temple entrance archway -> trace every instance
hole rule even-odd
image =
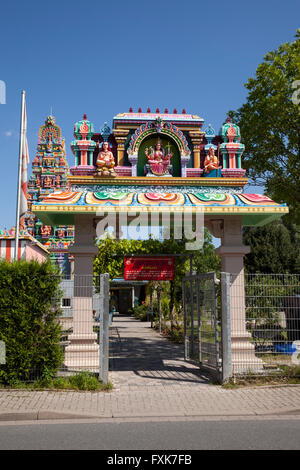
[[[243,257],[250,249],[243,245],[242,230],[243,226],[260,226],[277,219],[289,211],[285,204],[279,204],[262,194],[249,194],[243,191],[248,179],[244,177],[245,171],[241,167],[241,156],[245,147],[240,142],[240,134],[238,126],[228,123],[222,127],[218,137],[210,127],[206,132],[202,132],[203,119],[196,115],[186,114],[135,113],[131,112],[115,116],[113,126],[115,131],[109,136],[102,135],[100,140],[108,138],[118,144],[118,170],[115,175],[101,175],[93,164],[91,157],[100,136],[95,135],[93,124],[85,118],[74,125],[76,140],[72,142],[71,147],[75,157],[75,166],[70,168],[71,173],[68,177],[68,190],[53,192],[32,205],[32,210],[44,224],[53,226],[66,225],[75,226],[74,242],[69,251],[74,258],[74,275],[86,275],[92,277],[94,256],[99,252],[95,245],[96,229],[100,220],[110,217],[116,222],[116,237],[120,236],[122,226],[126,226],[141,214],[147,216],[135,222],[143,227],[149,226],[149,216],[164,218],[177,225],[177,216],[183,216],[186,225],[195,215],[216,237],[221,239],[221,245],[216,251],[222,262],[222,271],[231,274],[230,294],[231,306],[231,322],[230,327],[233,363],[238,361],[239,350],[245,358],[251,356],[256,367],[254,350],[249,350],[249,338],[245,324],[245,307]],[[99,353],[95,345],[92,319],[92,299],[85,294],[87,308],[82,312],[82,295],[76,295],[73,314],[74,324],[80,326],[83,321],[88,327],[84,333],[79,332],[69,338],[71,342],[67,347],[72,353],[89,357],[92,352],[95,364],[99,359]],[[144,175],[145,149],[156,143],[158,135],[165,146],[171,145],[177,156],[169,163],[175,166],[173,175],[155,172],[149,177]],[[128,162],[122,167],[119,156],[127,152]],[[102,226],[112,225],[109,218]],[[244,360],[240,367],[249,369]],[[194,168],[186,168],[193,162]],[[219,149],[222,161],[218,160]],[[205,164],[207,158],[210,162]]]

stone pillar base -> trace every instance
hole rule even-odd
[[[93,372],[99,372],[99,347],[90,336],[93,335],[71,335],[71,344],[66,347],[65,352],[65,357],[64,364],[66,368],[70,371],[80,371],[85,370]]]
[[[255,355],[255,349],[254,345],[250,341],[251,335],[246,332],[244,334],[234,335],[231,336],[231,347],[232,365],[232,369],[233,375],[239,374],[252,373],[262,373],[264,370],[264,364],[262,360]]]
[[[221,219],[207,219],[207,225],[214,235],[221,238],[222,242],[221,246],[214,251],[221,257],[222,271],[231,274],[230,285],[230,306],[231,328],[231,353],[232,371],[233,375],[237,374],[254,373],[263,373],[264,369],[264,364],[262,360],[255,355],[255,347],[251,340],[251,336],[246,329],[246,315],[245,296],[244,273],[244,267],[243,256],[250,252],[250,248],[243,245],[242,228],[242,220],[241,216],[233,215],[229,215]]]

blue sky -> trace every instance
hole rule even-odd
[[[155,1],[134,0],[105,2],[101,0],[80,1],[76,0],[54,0],[47,2],[12,0],[1,5],[0,34],[0,79],[6,83],[6,104],[0,104],[0,145],[1,179],[0,191],[1,211],[0,228],[11,228],[15,223],[21,91],[26,91],[30,161],[35,157],[39,128],[43,123],[51,108],[66,140],[67,156],[70,166],[74,161],[69,145],[73,137],[73,124],[86,113],[97,131],[107,122],[111,126],[113,117],[120,112],[126,112],[129,108],[146,110],[148,106],[152,109],[177,108],[179,113],[184,107],[187,112],[197,114],[205,119],[204,127],[211,123],[217,132],[230,109],[236,109],[244,103],[247,95],[243,84],[251,77],[267,52],[275,49],[282,43],[292,41],[299,23],[300,5],[298,0],[238,1],[167,0]]]

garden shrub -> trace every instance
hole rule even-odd
[[[0,366],[0,382],[10,384],[16,383],[21,380],[29,381],[39,377],[52,376],[62,363],[63,354],[59,345],[61,330],[57,317],[60,312],[60,292],[59,288],[60,278],[56,269],[50,261],[39,263],[35,261],[17,261],[10,263],[4,260],[0,260],[0,340],[5,343],[6,351],[6,363]]]
[[[149,308],[144,304],[140,304],[142,305],[136,306],[134,308],[134,317],[142,321],[146,321],[148,316],[149,310]]]

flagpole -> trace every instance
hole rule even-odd
[[[20,207],[21,185],[22,163],[22,155],[24,136],[24,118],[25,96],[25,92],[23,89],[21,99],[21,111],[20,128],[19,151],[19,161],[18,178],[17,197],[16,220],[15,243],[15,260],[18,260],[18,252],[19,238],[20,216]]]

